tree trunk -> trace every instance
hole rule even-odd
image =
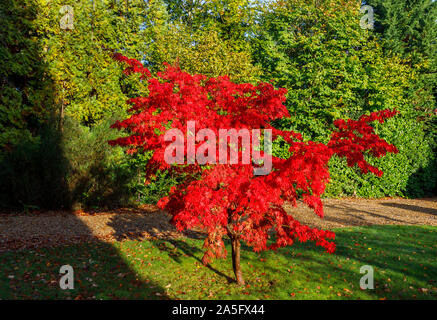
[[[64,100],[62,100],[60,110],[59,121],[59,125],[58,125],[60,133],[61,132],[63,132],[64,113],[65,105]]]
[[[241,286],[245,284],[242,274],[240,262],[240,247],[241,245],[239,240],[237,236],[233,236],[229,238],[231,238],[232,248],[232,256],[233,270],[236,277],[236,280],[239,286],[240,284]]]
[[[63,130],[64,114],[65,108],[66,103],[65,102],[65,82],[66,81],[62,82],[62,98],[60,104],[60,109],[59,118],[58,129],[62,134]]]

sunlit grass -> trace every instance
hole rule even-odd
[[[65,299],[111,299],[303,299],[437,299],[437,227],[419,226],[376,226],[372,227],[337,229],[337,252],[330,255],[310,243],[300,244],[273,252],[254,253],[245,247],[242,254],[242,266],[247,286],[239,288],[234,281],[230,260],[216,260],[208,267],[202,265],[202,240],[189,239],[166,241],[139,241],[131,240],[112,244],[94,243],[0,254],[0,298]],[[75,290],[61,290],[59,286],[59,267],[64,264],[70,264],[75,269]],[[374,267],[375,290],[363,290],[359,288],[360,268],[363,264]]]

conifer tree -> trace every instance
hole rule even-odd
[[[0,56],[2,60],[0,66],[0,154],[6,150],[10,150],[20,139],[32,139],[36,132],[39,123],[44,120],[49,113],[52,102],[52,84],[48,75],[47,66],[41,57],[43,53],[35,26],[38,15],[38,4],[33,0],[18,1],[14,0],[6,0],[0,2]]]
[[[416,99],[415,105],[421,119],[426,125],[427,134],[437,143],[437,115],[436,111],[437,85],[437,2],[433,0],[370,0],[365,2],[374,7],[375,21],[375,31],[382,36],[384,47],[387,55],[394,53],[402,56],[419,74],[418,79],[412,79],[410,89],[408,93]]]
[[[126,1],[107,0],[101,1],[96,0],[90,1],[38,0],[38,4],[42,11],[38,20],[39,36],[46,50],[45,56],[52,78],[56,85],[56,100],[61,117],[64,109],[65,115],[71,116],[84,124],[91,125],[101,120],[106,115],[126,108],[126,97],[120,84],[121,72],[111,59],[109,49],[140,56],[145,50],[143,38],[143,32],[140,27],[144,23],[145,11],[144,2],[140,0]],[[62,29],[60,22],[64,15],[60,10],[65,5],[72,6],[74,17],[72,29]]]

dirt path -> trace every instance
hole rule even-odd
[[[168,223],[169,216],[153,207],[149,207],[141,209],[122,209],[110,212],[73,214],[65,212],[49,212],[27,215],[0,215],[0,251],[11,250],[84,241],[92,241],[97,239],[101,241],[117,241],[125,239],[137,239],[178,237],[184,236]],[[325,218],[320,220],[312,211],[301,204],[296,208],[289,206],[285,207],[296,219],[313,227],[328,229],[341,227],[371,225],[391,224],[414,225],[432,225],[437,226],[437,198],[412,200],[398,199],[374,200],[346,199],[324,199],[325,211]],[[191,237],[199,234],[190,232]]]
[[[437,226],[437,198],[429,198],[425,199],[394,199],[374,200],[352,199],[326,199],[323,201],[325,215],[323,220],[317,216],[308,208],[301,205],[296,208],[289,206],[285,207],[296,219],[313,227],[328,229],[353,226],[378,225],[384,225],[388,224],[397,225],[430,225]]]

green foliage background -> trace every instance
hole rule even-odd
[[[435,101],[432,92],[424,83],[424,69],[414,64],[410,55],[401,55],[387,48],[389,41],[381,38],[376,32],[361,29],[359,22],[362,15],[359,11],[360,3],[355,1],[344,1],[290,0],[267,8],[262,16],[259,31],[253,41],[253,53],[256,63],[262,66],[263,80],[274,79],[277,86],[288,88],[286,104],[291,114],[291,118],[278,121],[278,127],[303,132],[306,139],[327,142],[334,119],[339,118],[356,118],[362,114],[379,110],[397,108],[402,114],[385,125],[376,125],[379,135],[397,146],[401,152],[379,159],[368,159],[384,171],[382,179],[368,174],[363,176],[354,168],[348,168],[343,160],[332,158],[330,171],[332,180],[325,193],[326,197],[356,196],[363,197],[403,196],[418,197],[433,194],[436,185],[435,132]],[[425,64],[430,62],[424,54],[421,61]]]
[[[363,113],[396,107],[402,115],[382,125],[376,124],[377,133],[399,148],[400,154],[370,160],[384,170],[383,178],[360,174],[337,157],[330,161],[332,181],[325,193],[327,197],[353,196],[364,197],[400,196],[417,197],[435,194],[437,161],[435,156],[437,132],[436,109],[436,3],[429,0],[411,1],[405,0],[365,1],[375,9],[375,30],[360,29],[360,2],[353,0],[336,1],[300,0],[263,1],[243,0],[131,0],[127,1],[107,0],[3,0],[0,7],[0,205],[9,208],[47,208],[98,207],[155,203],[177,180],[164,171],[154,178],[144,176],[143,168],[151,154],[126,155],[121,148],[109,147],[107,141],[121,134],[109,128],[110,124],[128,114],[126,100],[130,97],[147,94],[147,88],[136,76],[124,77],[121,67],[110,58],[112,50],[140,60],[154,73],[163,69],[163,62],[179,65],[185,71],[213,76],[228,75],[237,82],[273,81],[276,86],[288,88],[286,104],[292,117],[275,122],[278,127],[300,131],[307,140],[326,141],[334,118],[356,118]],[[74,8],[74,29],[65,30],[60,27],[61,9],[65,4]],[[285,155],[284,145],[276,145],[275,154]]]

